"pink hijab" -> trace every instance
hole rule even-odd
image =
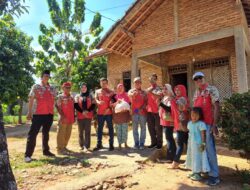
[[[124,85],[120,83],[120,84],[117,85],[117,92],[116,97],[115,95],[116,100],[123,100],[127,102],[128,103],[130,103],[130,100],[127,93],[124,91]],[[118,92],[119,87],[120,88],[123,87],[123,92],[119,93]]]

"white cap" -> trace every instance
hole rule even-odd
[[[193,80],[197,77],[202,76],[200,77],[205,77],[204,73],[200,72],[196,72],[193,76],[192,78]]]
[[[133,81],[133,82],[140,81],[141,81],[141,78],[139,77],[135,77]]]

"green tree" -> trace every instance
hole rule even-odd
[[[40,30],[43,34],[39,36],[38,40],[43,49],[43,51],[36,52],[36,71],[39,75],[41,71],[45,69],[49,69],[53,71],[55,75],[53,77],[54,82],[58,85],[65,81],[70,80],[74,80],[74,76],[72,76],[72,71],[77,70],[78,66],[84,63],[85,58],[89,55],[89,50],[93,49],[100,39],[99,36],[103,29],[100,25],[101,21],[101,16],[98,12],[94,17],[92,23],[87,32],[84,33],[81,28],[81,27],[85,20],[85,4],[84,0],[74,0],[74,2],[70,0],[63,0],[61,7],[56,0],[47,0],[50,15],[53,26],[47,26],[44,24],[40,24]]]
[[[33,59],[33,51],[30,46],[32,38],[28,36],[17,28],[13,19],[11,15],[5,15],[0,21],[0,83],[0,101],[4,103],[12,103],[18,101],[22,105],[22,102],[26,100],[28,95],[29,89],[34,82],[32,75],[34,72],[34,70],[30,63]],[[19,108],[22,109],[22,106]]]
[[[26,1],[24,0],[0,0],[0,15],[13,14],[17,16],[19,16],[25,12],[28,13],[28,11],[27,6],[26,6],[22,4]]]
[[[245,93],[240,94],[236,93],[232,95],[233,96],[228,99],[227,98],[223,104],[221,114],[221,119],[219,124],[222,129],[223,135],[223,139],[228,143],[229,147],[230,148],[238,150],[242,150],[244,152],[240,155],[250,160],[250,91]]]
[[[88,61],[79,63],[78,67],[73,70],[72,75],[74,76],[73,79],[73,84],[77,84],[75,85],[75,89],[79,89],[79,85],[82,81],[83,82],[87,83],[88,87],[88,88],[93,89],[99,86],[99,79],[102,77],[106,77],[107,69],[107,61],[105,57],[101,57]]]

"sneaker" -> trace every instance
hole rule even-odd
[[[189,178],[192,179],[194,181],[198,181],[202,180],[202,178],[200,174],[199,173],[195,173]]]
[[[109,147],[109,151],[113,151],[114,150],[114,146],[112,145]]]
[[[32,161],[31,157],[26,156],[24,160],[26,163],[30,163]]]
[[[146,148],[144,146],[140,146],[139,148],[140,150],[144,150]]]
[[[206,183],[207,185],[211,186],[215,186],[219,184],[220,182],[220,181],[219,177],[215,177],[209,176],[209,178]]]
[[[148,146],[148,148],[154,148],[158,145],[154,144],[150,144],[152,145]]]
[[[49,151],[45,152],[42,154],[45,156],[51,157],[55,157],[55,154],[54,154]]]
[[[136,145],[135,146],[134,144],[133,149],[138,150],[140,147]]]
[[[102,145],[97,145],[93,150],[93,151],[97,151],[104,148],[103,147]]]

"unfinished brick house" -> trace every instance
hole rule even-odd
[[[249,31],[250,21],[250,1],[244,0],[137,0],[129,9],[121,20],[116,23],[103,38],[97,47],[102,50],[99,54],[106,54],[108,58],[108,68],[107,75],[112,88],[118,83],[123,82],[128,90],[131,86],[131,82],[134,77],[141,76],[144,89],[150,85],[148,79],[151,73],[158,73],[159,84],[170,83],[173,85],[182,84],[187,86],[189,96],[191,99],[195,87],[191,78],[195,71],[201,71],[205,73],[207,82],[217,86],[221,94],[222,98],[228,97],[235,92],[246,92],[250,87],[250,47],[249,43],[250,37]]]

